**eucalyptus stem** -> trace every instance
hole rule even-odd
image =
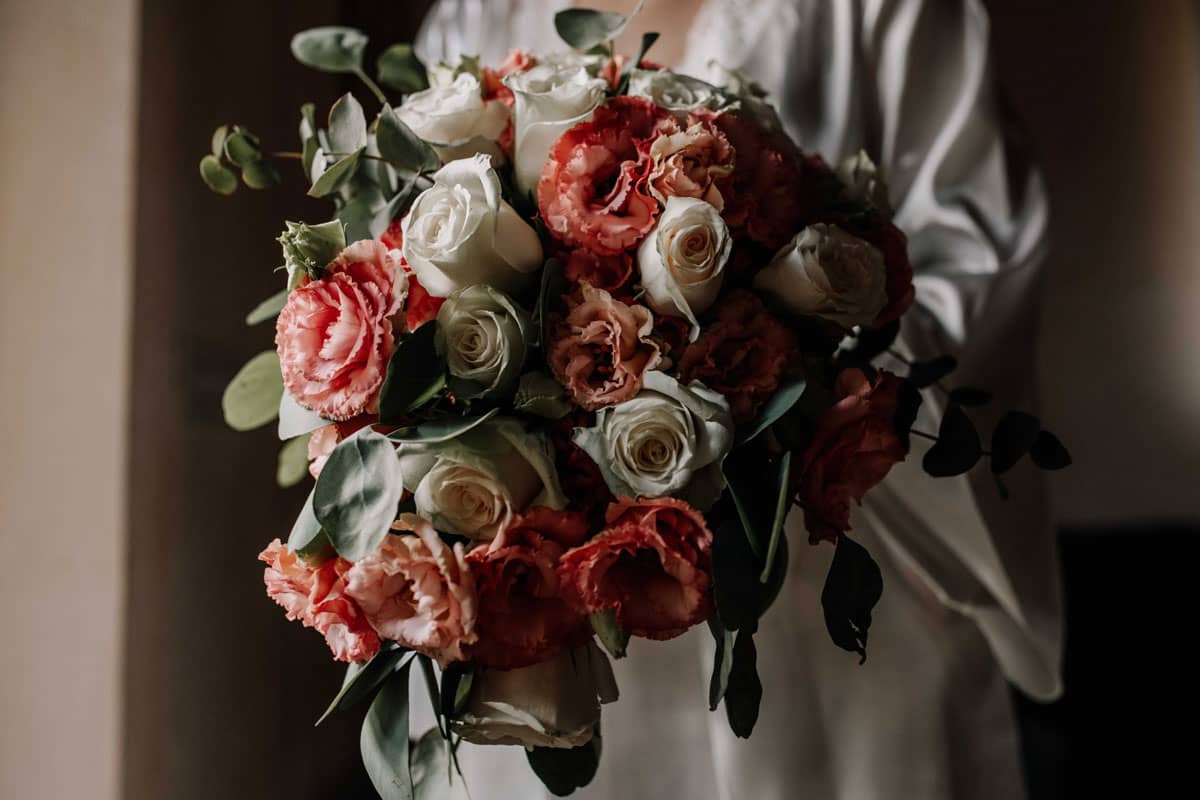
[[[365,72],[360,69],[356,69],[354,73],[367,87],[384,106],[388,106],[388,99],[379,85],[368,76]]]

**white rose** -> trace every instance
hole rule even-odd
[[[658,105],[678,116],[686,116],[687,112],[700,108],[716,111],[726,109],[732,100],[717,87],[699,79],[664,69],[656,70],[633,69],[631,73],[628,89],[628,95],[649,98]]]
[[[540,63],[528,70],[508,75],[503,80],[514,94],[514,171],[517,188],[522,194],[535,192],[551,147],[561,134],[578,123],[590,119],[595,109],[605,98],[607,82],[591,75],[585,65],[565,63]]]
[[[723,89],[732,105],[725,109],[749,120],[765,130],[775,132],[783,132],[783,126],[776,110],[766,99],[767,93],[760,85],[740,70],[728,67],[715,60],[710,60],[707,65],[709,77]]]
[[[417,514],[431,521],[438,530],[464,536],[474,541],[490,541],[518,515],[534,504],[562,510],[566,505],[566,499],[558,482],[551,446],[544,436],[526,431],[518,421],[497,418],[453,439],[432,444],[402,443],[398,451],[405,489],[413,492]]]
[[[872,245],[834,225],[814,224],[798,233],[754,279],[754,286],[774,296],[792,313],[822,317],[847,328],[872,322],[887,303],[885,262],[882,253]]]
[[[617,686],[608,658],[593,641],[584,646],[536,665],[512,670],[480,669],[475,675],[466,705],[460,715],[450,720],[451,728],[464,739],[477,744],[564,748],[579,747],[591,740],[601,717],[601,704],[618,700]]]
[[[439,355],[445,357],[450,377],[450,387],[456,396],[464,399],[505,394],[514,388],[524,362],[531,325],[530,316],[505,294],[487,285],[475,285],[452,294],[437,312],[436,344]]]
[[[865,151],[859,150],[856,154],[849,156],[838,165],[836,173],[843,186],[843,196],[847,199],[860,204],[877,209],[890,218],[891,212],[886,185],[880,176],[877,167]]]
[[[509,119],[509,108],[499,100],[483,101],[479,79],[463,71],[452,81],[407,95],[396,111],[397,115],[417,136],[431,144],[444,162],[484,152],[499,159],[504,155],[497,142]]]
[[[697,381],[685,386],[663,372],[651,371],[646,374],[641,391],[631,400],[597,410],[594,428],[576,428],[573,439],[597,464],[610,490],[618,496],[645,497],[678,496],[700,510],[706,510],[714,504],[724,486],[721,463],[733,444],[733,423],[728,404],[722,396]]]
[[[658,313],[687,318],[692,326],[690,338],[694,341],[700,332],[697,316],[709,308],[716,299],[723,281],[723,270],[731,252],[732,242],[725,223],[715,207],[700,198],[669,197],[655,227],[639,246],[638,263],[647,304]]]
[[[455,291],[476,284],[486,284],[512,294],[527,285],[531,277],[542,265],[542,248],[536,233],[501,196],[500,181],[485,154],[448,163],[434,175],[434,185],[417,197],[402,224],[404,257],[422,286],[433,296],[446,297]]]

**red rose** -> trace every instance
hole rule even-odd
[[[628,633],[654,639],[670,639],[707,618],[711,610],[711,534],[701,514],[682,501],[672,498],[634,500],[623,498],[610,506],[607,515],[608,527],[589,542],[566,553],[559,564],[567,597],[581,611],[590,613],[613,608],[619,623]]]
[[[812,543],[823,539],[834,541],[849,527],[850,499],[860,503],[866,492],[881,482],[894,464],[903,460],[908,452],[896,432],[894,424],[902,379],[894,374],[880,370],[872,383],[860,369],[850,367],[839,374],[835,389],[836,402],[819,417],[815,435],[805,452],[799,479],[798,494]]]
[[[592,635],[585,617],[563,599],[558,572],[559,560],[567,547],[583,541],[587,534],[587,521],[582,513],[536,507],[527,512],[489,544],[477,547],[468,554],[467,562],[474,576],[478,601],[477,638],[469,656],[480,665],[497,669],[513,669],[540,663],[554,656],[564,649],[582,646]]]
[[[747,291],[734,291],[720,304],[716,321],[706,328],[697,341],[687,347],[679,362],[680,379],[684,382],[698,380],[724,396],[729,403],[735,424],[743,425],[753,420],[760,406],[774,394],[797,346],[794,333],[768,313],[758,297]]]
[[[677,132],[678,124],[670,114],[645,98],[617,96],[595,110],[592,120],[579,123],[562,134],[552,147],[537,187],[538,206],[542,219],[551,234],[567,245],[584,247],[602,255],[617,255],[636,246],[654,226],[660,205],[647,191],[647,178],[653,162],[647,150],[659,134]]]

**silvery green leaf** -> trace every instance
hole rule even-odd
[[[362,106],[352,94],[348,92],[336,101],[330,111],[328,133],[331,148],[334,152],[348,153],[367,146],[367,125]]]
[[[377,143],[382,157],[395,165],[417,172],[437,170],[441,163],[436,151],[426,142],[419,137],[404,123],[390,106],[385,106],[381,112],[376,133]]]
[[[311,434],[306,434],[284,442],[278,456],[276,480],[278,485],[283,488],[288,488],[296,485],[303,481],[308,474],[308,445]]]
[[[571,411],[574,406],[566,397],[564,389],[558,381],[548,374],[540,372],[530,372],[521,376],[513,402],[514,410],[551,419],[560,419]]]
[[[244,431],[253,429],[266,424],[276,417],[283,388],[282,378],[278,356],[273,349],[258,354],[240,369],[225,390],[222,399],[222,407],[226,423],[235,430]]]
[[[403,43],[388,47],[380,56],[377,62],[377,75],[379,82],[404,94],[408,94],[425,89],[429,84],[425,65],[416,57],[411,44]]]
[[[585,51],[608,42],[618,37],[629,23],[642,9],[643,0],[639,0],[628,16],[613,12],[605,12],[583,8],[571,8],[560,11],[554,17],[555,28],[559,35],[565,42],[576,50]]]
[[[260,302],[246,317],[246,324],[250,326],[256,325],[276,317],[286,304],[289,293],[289,289],[284,289]]]
[[[224,166],[216,156],[206,154],[200,163],[200,173],[205,183],[212,191],[224,195],[229,195],[236,191],[238,184],[237,175],[231,170]]]
[[[322,528],[313,511],[313,492],[310,492],[300,513],[294,523],[287,542],[289,552],[301,553],[314,546],[322,535]]]
[[[324,419],[316,412],[300,406],[285,390],[279,400],[278,413],[279,420],[278,431],[278,437],[282,440],[287,440],[316,430],[327,425],[333,424],[330,420]]]
[[[338,444],[323,467],[313,490],[313,509],[317,519],[339,555],[351,561],[357,561],[375,552],[388,534],[404,489],[400,463],[393,444],[384,436],[368,427]]]
[[[247,186],[253,189],[264,189],[280,183],[281,177],[276,167],[267,160],[259,160],[243,165],[242,180]]]
[[[414,791],[410,763],[409,700],[410,662],[395,672],[384,684],[372,703],[363,722],[360,738],[360,746],[363,762],[371,781],[382,800],[414,800]]]
[[[224,141],[224,152],[229,161],[239,166],[243,167],[260,159],[262,154],[259,145],[258,139],[248,131],[236,126],[233,131]]]
[[[219,158],[224,154],[224,144],[228,134],[228,126],[222,125],[215,130],[212,137],[211,146],[211,151],[214,156]]]
[[[324,197],[336,191],[347,181],[352,178],[358,167],[361,156],[365,148],[358,148],[345,157],[326,167],[313,183],[307,194],[312,197]],[[314,158],[314,170],[318,164]]]
[[[361,71],[363,52],[368,40],[362,32],[353,28],[338,26],[325,26],[302,31],[294,36],[291,42],[291,50],[295,58],[302,64],[321,71],[336,73],[352,73]]]

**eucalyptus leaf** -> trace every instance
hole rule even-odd
[[[570,8],[557,12],[554,18],[555,28],[561,38],[574,49],[584,51],[606,43],[618,37],[629,23],[642,10],[643,0],[639,0],[629,15],[582,8]]]
[[[708,698],[710,711],[715,711],[724,697],[727,690],[729,678],[732,666],[732,650],[734,642],[734,633],[724,628],[719,619],[715,616],[708,619],[708,625],[715,641],[713,670],[711,675]]]
[[[224,147],[225,141],[228,135],[228,126],[222,125],[214,131],[211,142],[211,152],[214,157],[220,158],[224,153]]]
[[[409,444],[440,444],[459,437],[489,420],[499,412],[499,408],[493,408],[482,414],[466,417],[448,417],[423,423],[414,428],[402,429],[388,434],[388,439]]]
[[[308,445],[311,434],[305,434],[284,443],[279,453],[277,465],[276,480],[278,485],[283,488],[288,488],[296,485],[303,481],[308,475]]]
[[[521,376],[513,401],[514,410],[554,420],[560,419],[572,411],[574,406],[566,397],[564,387],[552,376],[543,372],[530,372]]]
[[[566,288],[566,283],[561,262],[556,259],[552,258],[546,261],[542,269],[538,299],[535,306],[532,320],[533,330],[530,345],[535,346],[544,345],[550,338],[548,330],[552,304],[556,298],[561,298]]]
[[[791,497],[789,480],[792,451],[785,451],[779,460],[777,480],[777,499],[769,538],[769,542],[760,578],[760,582],[767,585],[775,571],[775,561],[779,552],[780,544],[783,534],[784,523],[791,505]]]
[[[259,146],[259,142],[254,135],[243,129],[235,127],[233,131],[224,141],[224,153],[231,162],[241,167],[259,160],[262,154]]]
[[[403,43],[393,45],[385,50],[380,56],[377,62],[377,75],[379,82],[404,94],[420,91],[428,87],[427,69],[415,54],[411,44]]]
[[[1030,451],[1031,460],[1039,467],[1045,470],[1057,470],[1065,468],[1071,465],[1072,459],[1068,451],[1056,435],[1046,430],[1041,430],[1038,435]]]
[[[325,169],[313,183],[307,194],[312,197],[324,197],[336,191],[347,181],[352,177],[358,168],[362,154],[366,148],[358,148]]]
[[[325,419],[315,412],[300,406],[285,390],[280,398],[278,411],[279,419],[277,434],[280,440],[287,440],[303,434],[309,433],[327,425],[334,424],[329,420]]]
[[[361,71],[363,54],[368,38],[360,31],[353,28],[338,26],[325,26],[305,30],[295,35],[290,43],[293,56],[301,63],[317,70],[334,73],[356,73]]]
[[[602,751],[602,740],[598,729],[590,741],[578,747],[568,749],[538,747],[526,750],[526,756],[531,767],[548,791],[559,797],[570,795],[577,789],[588,785],[595,776]]]
[[[259,303],[246,317],[246,324],[252,326],[276,318],[285,305],[289,294],[289,290],[284,289]]]
[[[451,662],[442,670],[440,694],[441,700],[441,716],[446,719],[451,719],[458,715],[464,707],[474,682],[474,667],[467,662]]]
[[[376,140],[382,157],[393,164],[417,172],[436,170],[441,166],[441,162],[435,150],[426,142],[419,137],[404,123],[390,106],[385,106],[381,111],[376,132]]]
[[[371,704],[364,720],[360,737],[360,747],[365,768],[375,789],[383,800],[414,800],[414,789],[410,763],[409,700],[409,676],[410,664],[406,664],[387,679]]]
[[[592,628],[604,647],[615,660],[625,657],[630,634],[622,628],[617,621],[615,612],[612,608],[590,613],[589,620]]]
[[[200,162],[200,173],[203,180],[210,189],[218,194],[227,195],[233,194],[238,186],[237,174],[225,166],[215,155],[205,155]]]
[[[350,561],[358,561],[378,550],[396,517],[397,507],[404,490],[403,479],[394,445],[384,436],[369,428],[365,428],[337,445],[322,469],[313,491],[313,509],[317,519],[339,555]]]
[[[288,550],[295,553],[300,553],[313,547],[321,537],[323,532],[320,523],[316,518],[313,509],[313,492],[310,492],[300,513],[294,523],[287,542]]]
[[[415,655],[414,651],[404,649],[393,643],[389,643],[364,664],[349,664],[343,683],[339,691],[313,726],[318,726],[336,711],[350,709],[367,698],[398,669],[406,667]]]
[[[437,322],[432,320],[400,339],[389,362],[380,397],[380,421],[387,424],[394,424],[433,398],[445,385],[445,362],[436,354],[435,343]]]
[[[755,438],[795,406],[807,389],[807,381],[801,377],[794,377],[779,386],[775,392],[764,404],[760,410],[758,417],[753,424],[741,437],[741,442],[747,442]]]
[[[615,93],[619,95],[627,94],[631,77],[635,69],[639,69],[647,52],[660,37],[658,32],[645,32],[642,36],[638,54],[635,58],[630,60],[623,70]]]
[[[921,464],[926,473],[934,477],[946,477],[958,475],[969,471],[982,458],[982,446],[977,430],[960,406],[952,404],[947,407],[939,428],[938,439],[926,453]]]
[[[417,740],[410,757],[411,773],[414,784],[415,800],[469,800],[465,780],[452,768],[450,747],[436,727],[427,731]]]
[[[713,536],[712,551],[712,571],[713,595],[718,617],[725,630],[733,630],[756,624],[761,606],[760,597],[762,586],[758,578],[761,567],[751,548],[741,521],[728,498],[722,500],[709,516]]]
[[[252,189],[264,189],[277,184],[281,181],[281,177],[275,165],[266,160],[257,160],[244,165],[242,171],[242,182]]]
[[[990,466],[993,473],[999,475],[1011,469],[1033,446],[1041,429],[1041,424],[1038,418],[1024,412],[1009,411],[998,422],[992,433],[990,449],[991,453]]]
[[[730,670],[724,698],[727,716],[732,731],[738,738],[750,738],[758,718],[763,690],[757,671],[757,653],[751,628],[738,631],[733,645]]]
[[[879,568],[866,549],[843,533],[838,539],[834,557],[823,589],[821,598],[827,629],[833,641],[837,646],[860,655],[860,664],[865,663],[867,642],[872,610],[882,595],[882,576]]]
[[[273,349],[258,354],[243,366],[225,389],[222,399],[222,407],[226,423],[232,428],[239,431],[252,430],[268,423],[277,417],[281,397],[283,393],[283,384],[278,355]]]
[[[924,362],[915,362],[910,365],[909,378],[918,388],[924,388],[933,385],[954,371],[957,367],[957,361],[953,356],[943,355]]]
[[[334,103],[330,111],[328,132],[330,147],[334,152],[349,153],[366,147],[368,143],[366,118],[362,106],[352,93],[347,92]]]

